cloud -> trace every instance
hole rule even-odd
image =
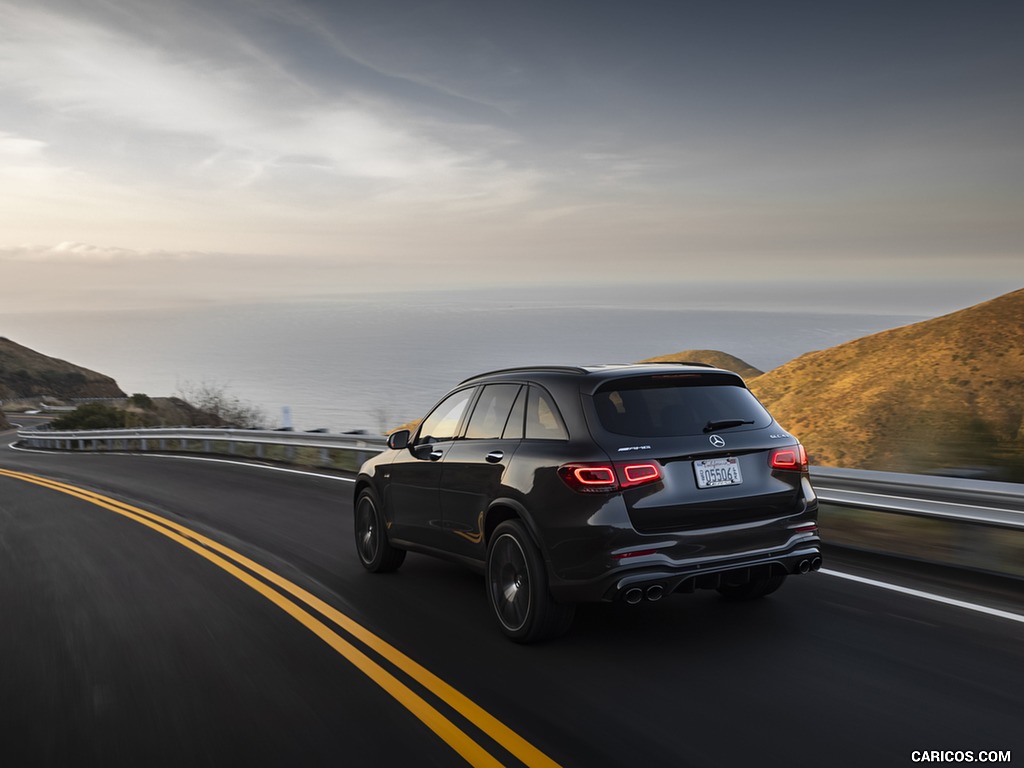
[[[46,146],[46,142],[34,139],[30,139],[0,131],[0,158],[11,160],[20,160],[37,157],[42,153]]]
[[[54,246],[26,245],[0,248],[0,262],[15,262],[67,264],[91,264],[177,262],[192,262],[211,255],[199,252],[180,252],[157,250],[146,251],[106,246],[98,246],[80,242],[62,242]]]
[[[320,173],[334,177],[334,193],[346,195],[345,181],[352,179],[385,185],[357,191],[360,195],[382,193],[393,200],[396,186],[408,185],[407,197],[438,200],[474,198],[491,194],[496,188],[489,180],[496,171],[507,174],[518,187],[514,200],[528,194],[538,176],[535,171],[520,173],[494,157],[491,148],[509,139],[495,136],[484,127],[447,126],[435,116],[428,119],[382,94],[372,98],[355,90],[326,94],[291,70],[285,57],[274,59],[272,48],[253,55],[260,43],[232,30],[218,50],[202,44],[210,26],[217,26],[202,8],[159,36],[37,7],[0,3],[4,23],[0,31],[0,87],[24,95],[30,108],[55,113],[66,126],[80,126],[80,131],[52,148],[57,156],[74,144],[78,163],[97,165],[121,162],[123,174],[147,173],[186,185],[188,175],[226,188],[286,182],[299,154]],[[144,21],[159,25],[158,10],[135,9]],[[11,144],[25,153],[38,145]],[[88,154],[80,151],[91,140]]]

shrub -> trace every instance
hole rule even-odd
[[[125,411],[102,403],[88,403],[80,406],[74,411],[52,422],[53,429],[58,431],[104,429],[121,428],[125,426]]]
[[[147,410],[152,410],[154,406],[154,402],[147,394],[135,393],[129,398],[129,402],[136,407]]]

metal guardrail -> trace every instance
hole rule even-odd
[[[954,478],[822,467],[813,467],[810,475],[820,502],[819,524],[825,543],[1022,578],[1024,576],[1024,485]],[[224,454],[354,472],[366,458],[385,449],[385,437],[363,435],[198,428],[162,428],[58,432],[29,429],[18,430],[19,441],[29,447],[77,451],[153,451]]]
[[[75,451],[118,451],[209,453],[288,462],[333,469],[355,470],[369,457],[382,451],[386,444],[386,438],[377,436],[279,431],[179,427],[175,428],[56,431],[24,429],[17,432],[20,445],[32,448]]]
[[[827,544],[999,575],[1024,579],[1024,485],[964,479],[821,467],[812,469],[812,481],[819,498],[819,525],[823,540]]]
[[[1024,530],[1024,485],[926,475],[918,475],[823,467],[813,467],[811,471],[813,485],[818,496],[823,501],[844,506],[880,510],[924,517],[941,518]]]

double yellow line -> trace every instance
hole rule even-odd
[[[148,511],[91,491],[54,480],[24,473],[0,469],[0,475],[27,482],[81,499],[144,525],[198,554],[265,597],[304,626],[376,683],[473,766],[501,766],[500,761],[419,694],[307,609],[311,609],[380,656],[443,702],[524,765],[551,768],[558,768],[554,761],[457,690],[355,621],[304,589],[233,550],[186,527]]]

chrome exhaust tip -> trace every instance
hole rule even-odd
[[[664,587],[661,585],[652,585],[647,589],[646,596],[648,600],[653,602],[661,599],[664,593]]]
[[[821,568],[822,564],[822,557],[814,557],[811,562],[811,570],[817,571]]]
[[[640,603],[643,598],[643,591],[639,588],[633,588],[625,592],[624,599],[627,604],[634,605]]]
[[[809,572],[811,568],[811,564],[809,560],[804,560],[799,563],[798,568],[799,574],[805,574]]]

